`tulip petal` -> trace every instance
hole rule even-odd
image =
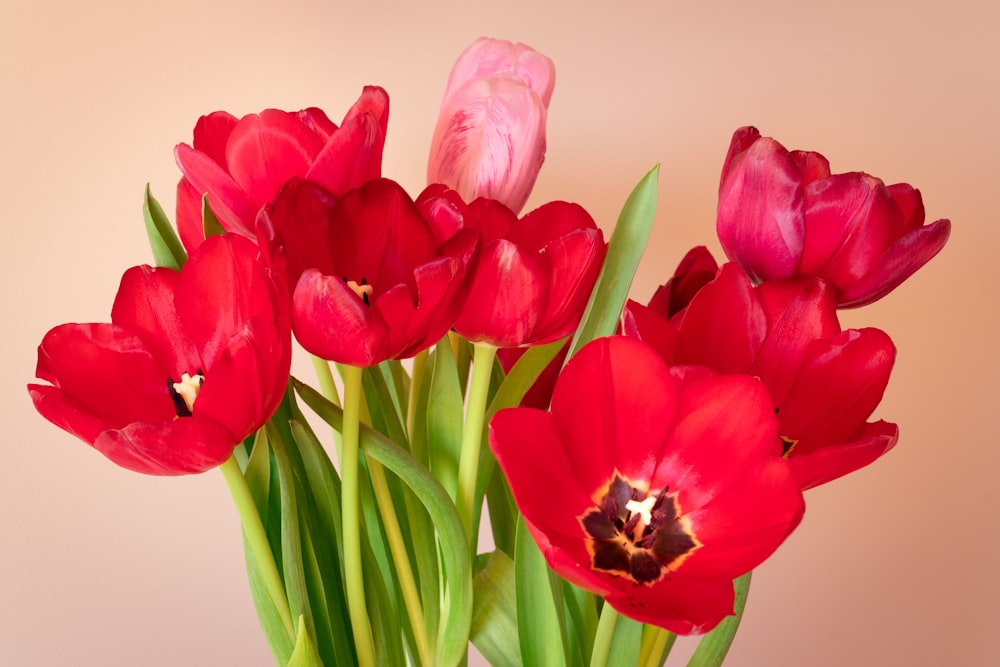
[[[272,266],[279,265],[283,260],[289,283],[293,287],[303,272],[309,268],[314,268],[327,275],[333,275],[335,271],[330,252],[330,229],[337,200],[325,189],[310,181],[294,178],[285,185],[273,201],[262,209],[257,220],[257,242]]]
[[[292,299],[292,327],[299,342],[307,351],[324,359],[360,367],[368,367],[388,358],[386,354],[388,332],[385,325],[340,278],[324,275],[313,268],[303,273],[294,291]]]
[[[600,338],[582,349],[565,366],[552,396],[552,412],[556,430],[562,442],[572,443],[575,450],[570,459],[571,470],[582,486],[594,493],[609,482],[614,470],[637,482],[649,482],[654,470],[657,455],[662,449],[674,420],[677,391],[664,363],[652,349],[638,341],[624,337]]]
[[[122,467],[142,473],[157,475],[175,475],[200,473],[220,465],[228,459],[238,441],[231,433],[221,426],[207,419],[188,417],[165,422],[135,422],[120,430],[105,431],[95,440],[94,447],[111,460]]]
[[[840,293],[841,306],[847,308],[859,307],[874,302],[894,289],[937,254],[944,246],[950,235],[951,224],[949,220],[943,219],[911,232],[894,242],[878,260],[868,273]]]
[[[184,144],[179,144],[175,149],[175,159],[182,172],[191,185],[199,202],[202,195],[207,194],[210,207],[226,230],[252,237],[254,219],[260,208],[225,169],[207,155]]]
[[[678,334],[677,363],[703,365],[721,373],[745,373],[750,367],[766,334],[766,319],[748,278],[736,264],[729,263],[723,266],[714,280],[703,287],[694,297],[684,312]]]
[[[789,461],[800,486],[804,490],[829,482],[868,465],[892,449],[898,441],[899,432],[897,424],[881,421],[865,424],[848,442],[830,445],[826,444],[813,448],[807,440],[797,444]]]
[[[255,207],[255,213],[275,196],[283,184],[292,178],[305,176],[313,160],[323,147],[323,141],[315,132],[299,121],[296,114],[268,108],[259,114],[253,114],[243,117],[234,128],[228,142],[226,153],[228,168],[233,180],[245,191]]]
[[[340,128],[331,134],[311,165],[304,174],[306,178],[322,185],[336,197],[341,198],[350,190],[358,188],[368,181],[379,178],[381,174],[382,156],[387,130],[389,99],[382,87],[366,86],[361,96],[348,112]]]
[[[388,336],[388,355],[392,358],[406,358],[440,340],[450,328],[462,304],[454,298],[461,287],[462,262],[453,257],[442,257],[419,266],[414,272],[413,278],[416,294],[416,301],[407,285],[398,285],[382,295],[374,302],[373,307],[387,326]]]
[[[546,343],[571,334],[578,325],[600,272],[606,251],[601,232],[595,229],[581,229],[561,237],[546,245],[541,254],[548,265],[549,285],[545,311],[541,319],[541,325],[532,336],[532,344]]]
[[[716,581],[696,579],[682,576],[672,576],[652,587],[633,586],[608,594],[606,599],[616,610],[638,621],[655,625],[681,635],[707,632],[733,612],[734,602],[734,589],[731,581]]]
[[[649,345],[659,354],[666,364],[670,365],[674,363],[676,330],[668,321],[652,310],[630,299],[626,304],[622,319],[624,334],[642,341]]]
[[[728,159],[719,193],[717,228],[720,241],[727,256],[740,265],[755,282],[792,275],[796,270],[805,239],[805,222],[802,181],[797,165],[782,146],[772,139],[763,136]]]
[[[468,299],[454,326],[455,330],[470,341],[488,343],[497,347],[511,347],[518,346],[529,340],[544,310],[549,278],[545,264],[537,254],[529,252],[506,240],[500,239],[483,247],[472,278],[468,283]]]

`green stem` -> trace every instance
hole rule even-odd
[[[472,375],[468,393],[468,403],[461,447],[456,502],[459,516],[471,540],[476,533],[473,525],[475,492],[486,407],[493,363],[496,353],[496,348],[488,344],[474,343],[474,351]],[[474,554],[476,545],[472,545]]]
[[[688,667],[717,667],[723,663],[738,630],[746,604],[752,572],[749,572],[733,581],[735,593],[734,615],[727,617],[714,629],[703,637],[688,663]]]
[[[315,355],[311,355],[312,362],[316,373],[322,395],[335,405],[340,407],[339,393],[337,389],[332,371],[330,367],[329,362]]]
[[[388,484],[384,470],[380,463],[368,458],[368,469],[388,541],[404,602],[410,621],[421,666],[430,664],[430,650],[427,642],[426,627],[420,598]]]
[[[362,369],[354,366],[344,366],[344,380],[345,384],[341,471],[342,477],[342,512],[345,582],[350,620],[360,667],[376,667],[369,619],[366,606],[362,568],[359,500],[359,451]]]
[[[241,522],[244,535],[259,569],[271,599],[284,627],[286,633],[293,646],[295,645],[295,631],[284,585],[276,564],[266,533],[246,480],[234,456],[230,456],[220,467],[236,506]]]
[[[417,404],[420,392],[420,388],[424,380],[425,371],[429,355],[429,351],[425,349],[416,354],[413,360],[413,370],[408,399],[406,419],[406,430],[409,438],[412,444],[415,439],[415,424]],[[418,460],[424,461],[419,456]]]
[[[655,626],[647,625],[644,629],[642,644],[638,667],[658,667],[662,664],[666,653],[676,639],[676,635],[666,629]]]
[[[591,656],[590,667],[603,667],[608,664],[610,656],[610,651],[615,628],[618,618],[618,614],[609,604],[605,603],[600,616],[594,639],[593,651]]]

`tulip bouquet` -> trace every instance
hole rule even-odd
[[[241,517],[251,591],[270,647],[279,665],[459,665],[467,661],[470,642],[495,665],[662,665],[678,634],[704,634],[691,665],[720,665],[739,625],[752,569],[773,553],[804,516],[803,491],[868,465],[897,444],[897,425],[870,419],[886,387],[896,352],[890,337],[876,328],[842,330],[836,312],[880,299],[943,248],[951,226],[946,219],[925,226],[920,192],[905,184],[889,185],[864,173],[834,174],[821,154],[789,150],[750,127],[736,130],[722,168],[716,230],[729,261],[720,267],[706,248],[694,248],[645,306],[627,297],[652,224],[657,193],[655,168],[642,179],[625,204],[609,242],[584,207],[558,200],[521,214],[543,160],[547,109],[555,78],[551,60],[523,45],[481,38],[462,54],[450,75],[430,153],[427,188],[415,198],[381,172],[389,103],[385,90],[368,86],[338,125],[319,109],[234,116],[218,111],[197,121],[192,143],[177,145],[176,231],[147,188],[143,213],[156,264],[126,270],[107,323],[58,325],[41,342],[31,397],[38,412],[124,468],[152,475],[193,474],[220,467]],[[290,374],[293,339],[312,357],[318,389]]]

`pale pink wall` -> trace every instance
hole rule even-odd
[[[1000,144],[1000,5],[991,0],[926,3],[847,0],[837,3],[562,2],[418,3],[198,0],[153,3],[6,0],[0,7],[0,194],[3,219],[3,414],[5,427],[0,460],[0,665],[270,665],[245,584],[237,519],[219,473],[181,479],[144,478],[118,469],[33,413],[23,385],[33,377],[35,347],[47,328],[65,321],[105,320],[123,268],[149,260],[139,210],[144,183],[170,205],[177,176],[170,150],[187,139],[199,114],[221,108],[240,114],[272,106],[292,109],[316,104],[340,116],[367,82],[386,86],[393,100],[384,172],[417,192],[436,110],[451,61],[469,41],[483,34],[525,41],[553,57],[559,72],[550,118],[548,157],[532,201],[577,199],[609,230],[633,182],[657,161],[662,163],[658,224],[634,292],[645,300],[690,245],[714,241],[714,207],[718,173],[732,129],[751,122],[790,146],[822,150],[838,171],[861,170],[921,187],[930,218],[951,217],[954,238],[940,257],[901,289],[873,307],[844,315],[845,324],[888,329],[900,347],[895,376],[877,416],[901,423],[902,439],[896,451],[865,472],[809,494],[806,522],[758,573],[732,664],[741,666],[996,665],[1000,490],[997,361],[997,148]]]

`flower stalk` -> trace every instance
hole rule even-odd
[[[464,425],[461,449],[456,502],[460,518],[471,540],[476,533],[473,524],[475,512],[474,503],[478,468],[490,379],[497,348],[485,343],[476,343],[474,347],[472,376],[468,394],[468,402],[466,418]]]

